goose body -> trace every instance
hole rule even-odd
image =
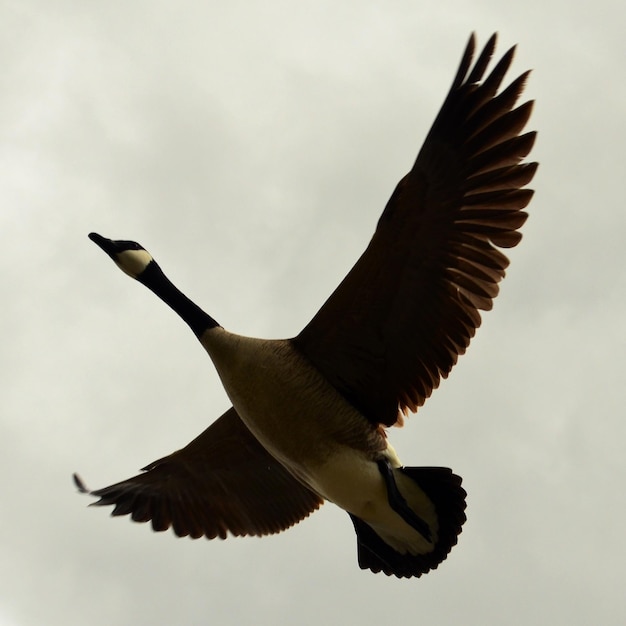
[[[320,373],[302,357],[288,340],[262,340],[231,334],[219,327],[202,335],[201,342],[211,357],[232,403],[244,424],[268,452],[314,492],[373,526],[395,529],[388,540],[414,551],[424,547],[424,536],[389,507],[386,485],[375,460],[383,458],[394,468],[402,467],[399,458],[380,430],[375,428],[328,383]],[[436,517],[428,499],[414,482],[399,475],[405,496],[420,504],[421,517],[428,517],[432,526],[436,528]]]
[[[399,184],[386,207],[368,249],[307,327],[294,339],[268,340],[240,336],[224,329],[171,283],[149,253],[136,242],[110,240],[94,233],[89,236],[128,274],[153,291],[188,324],[213,362],[233,406],[186,447],[147,466],[138,476],[90,493],[101,498],[96,504],[114,505],[113,515],[129,515],[136,521],[151,521],[155,531],[172,527],[178,536],[262,535],[281,531],[304,518],[328,499],[349,513],[356,531],[360,567],[400,577],[419,576],[438,566],[455,544],[465,518],[465,495],[460,478],[446,468],[404,467],[388,440],[384,428],[401,423],[404,412],[417,410],[464,351],[481,320],[477,309],[489,309],[508,261],[496,248],[516,245],[532,192],[523,188],[532,178],[537,164],[520,164],[533,145],[534,133],[520,134],[532,108],[529,103],[513,108],[524,84],[525,74],[495,95],[512,58],[512,48],[481,83],[496,42],[493,36],[470,72],[475,43],[472,35],[452,88],[412,170]],[[87,491],[76,475],[78,488]]]

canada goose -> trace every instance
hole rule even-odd
[[[497,41],[494,33],[472,67],[476,41],[472,34],[449,92],[411,171],[400,181],[383,212],[369,246],[341,284],[297,337],[285,340],[263,340],[236,335],[225,330],[171,283],[151,255],[135,241],[112,241],[92,232],[89,236],[126,273],[146,286],[171,307],[190,327],[214,363],[233,406],[186,447],[145,467],[141,475],[89,493],[100,498],[94,505],[115,505],[111,515],[128,515],[160,532],[172,526],[177,536],[265,535],[281,531],[302,520],[328,499],[349,513],[357,534],[359,567],[399,577],[418,577],[439,566],[456,542],[465,519],[465,492],[458,477],[450,469],[438,467],[404,467],[388,441],[385,428],[402,423],[403,415],[420,407],[465,351],[481,320],[479,309],[490,310],[509,260],[497,249],[516,246],[533,191],[524,188],[533,177],[538,164],[520,162],[531,152],[536,132],[521,133],[531,114],[532,101],[515,107],[529,73],[526,72],[497,94],[514,55],[512,47],[483,80]],[[89,492],[75,474],[78,489]]]

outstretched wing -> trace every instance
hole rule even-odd
[[[293,343],[355,407],[376,424],[393,425],[400,416],[398,409],[416,411],[453,367],[459,355],[464,353],[481,321],[479,309],[489,310],[509,261],[497,248],[513,247],[522,239],[519,230],[528,215],[523,211],[534,193],[524,187],[533,179],[537,163],[520,164],[533,146],[536,132],[521,133],[531,113],[532,101],[515,107],[529,72],[524,73],[498,94],[499,87],[513,59],[514,47],[507,52],[487,77],[483,78],[495,47],[496,35],[492,36],[472,68],[475,42],[473,34],[465,51],[457,75],[411,171],[398,184],[381,217],[371,243],[351,271]]]
[[[235,410],[231,408],[199,436],[184,448],[147,466],[142,474],[116,484],[89,493],[100,498],[94,505],[114,505],[112,516],[129,515],[136,522],[151,521],[154,531],[165,531],[171,526],[178,536],[226,538],[228,531],[233,535],[265,535],[279,532],[297,523],[319,507],[323,500],[297,480],[265,450],[242,422]],[[76,474],[75,481],[81,491],[87,491]]]

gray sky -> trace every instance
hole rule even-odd
[[[443,624],[624,624],[625,500],[624,494],[625,304],[623,179],[626,111],[624,9],[618,1],[562,2],[320,0],[245,2],[54,2],[20,0],[1,3],[0,196],[0,283],[3,290],[0,415],[0,625],[218,624],[378,624],[384,622]],[[263,337],[293,336],[307,322],[366,246],[389,194],[411,164],[452,80],[470,31],[477,30],[481,46],[494,30],[500,31],[499,53],[519,42],[513,76],[534,67],[527,94],[538,100],[531,126],[541,133],[532,157],[541,161],[528,221],[500,296],[467,354],[417,417],[389,436],[407,465],[447,465],[463,476],[468,495],[468,523],[449,559],[427,577],[406,581],[358,570],[353,529],[347,515],[330,504],[290,531],[267,539],[181,540],[87,507],[89,500],[76,494],[69,477],[78,469],[90,487],[107,486],[188,442],[229,406],[213,366],[184,324],[144,288],[123,276],[86,236],[91,229],[114,238],[137,239],[153,253],[172,280],[231,331]]]

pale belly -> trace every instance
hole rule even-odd
[[[222,331],[217,335],[211,330],[211,340],[207,349],[215,364],[226,391],[240,417],[263,446],[297,476],[324,497],[340,505],[349,501],[358,484],[365,489],[383,483],[374,461],[387,449],[386,439],[316,371],[287,341],[268,341],[236,336]],[[345,486],[334,489],[333,475],[349,474],[350,478]],[[393,465],[400,465],[392,449]]]
[[[400,553],[422,554],[431,551],[435,545],[425,539],[423,535],[405,521],[389,504],[387,486],[376,463],[368,459],[357,451],[347,449],[329,458],[326,463],[318,467],[310,479],[310,486],[328,500],[367,523],[389,545]],[[434,508],[420,488],[402,473],[398,472],[395,476],[396,485],[413,510],[427,523],[436,537],[437,529],[437,522]],[[382,455],[388,459],[393,467],[400,467],[400,463],[392,447],[388,445]]]
[[[334,389],[315,368],[299,355],[288,341],[267,341],[237,336],[221,331],[212,330],[210,338],[201,340],[215,364],[226,391],[240,417],[262,445],[296,477],[321,496],[370,524],[386,541],[400,552],[417,552],[433,548],[389,506],[387,488],[375,460],[385,456],[394,468],[402,464],[385,437]],[[415,487],[401,474],[398,479],[404,482],[405,497],[410,500],[421,495],[412,493]]]

